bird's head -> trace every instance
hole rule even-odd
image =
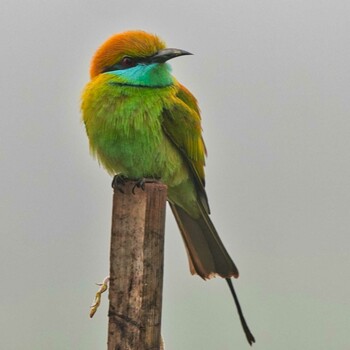
[[[165,44],[158,36],[141,31],[128,31],[122,33],[113,35],[97,50],[92,60],[90,71],[90,75],[92,79],[97,76],[104,73],[111,73],[132,84],[149,85],[159,84],[160,83],[166,85],[166,80],[170,80],[169,66],[163,63],[172,58],[184,55],[190,55],[191,53],[180,49],[166,48]]]

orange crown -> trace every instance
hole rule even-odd
[[[93,78],[103,72],[106,68],[118,63],[124,56],[137,57],[148,57],[153,55],[160,50],[165,48],[165,43],[155,35],[138,30],[134,30],[116,34],[111,37],[99,47],[93,57],[90,68],[90,77]]]

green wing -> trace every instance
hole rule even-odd
[[[206,149],[202,136],[201,121],[200,112],[195,97],[183,86],[179,83],[179,88],[175,102],[167,109],[163,111],[162,127],[164,132],[181,153],[191,172],[194,181],[198,196],[205,209],[209,214],[209,207],[205,189],[205,176],[204,172]]]

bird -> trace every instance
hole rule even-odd
[[[90,80],[83,90],[81,102],[82,119],[88,136],[91,153],[114,178],[113,182],[119,189],[126,179],[136,180],[139,187],[143,187],[145,182],[155,180],[166,184],[168,189],[168,201],[177,223],[186,247],[191,274],[196,274],[205,280],[218,276],[225,279],[233,296],[244,332],[250,345],[256,341],[249,329],[242,312],[231,278],[239,276],[238,269],[223,244],[209,216],[210,212],[205,186],[205,176],[204,169],[207,150],[202,136],[201,115],[197,100],[192,93],[173,76],[168,61],[173,58],[193,54],[182,49],[168,48],[163,40],[156,35],[140,30],[130,30],[125,32],[114,34],[99,47],[93,56],[90,67]]]

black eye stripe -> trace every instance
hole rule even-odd
[[[119,62],[111,66],[105,67],[102,72],[102,73],[111,71],[128,69],[129,68],[133,67],[139,64],[145,64],[149,63],[150,58],[148,57],[136,57],[124,56]]]
[[[117,70],[122,70],[134,67],[138,64],[141,63],[146,62],[147,59],[145,58],[137,58],[128,56],[124,56],[117,64],[107,67],[102,71],[105,72]]]

